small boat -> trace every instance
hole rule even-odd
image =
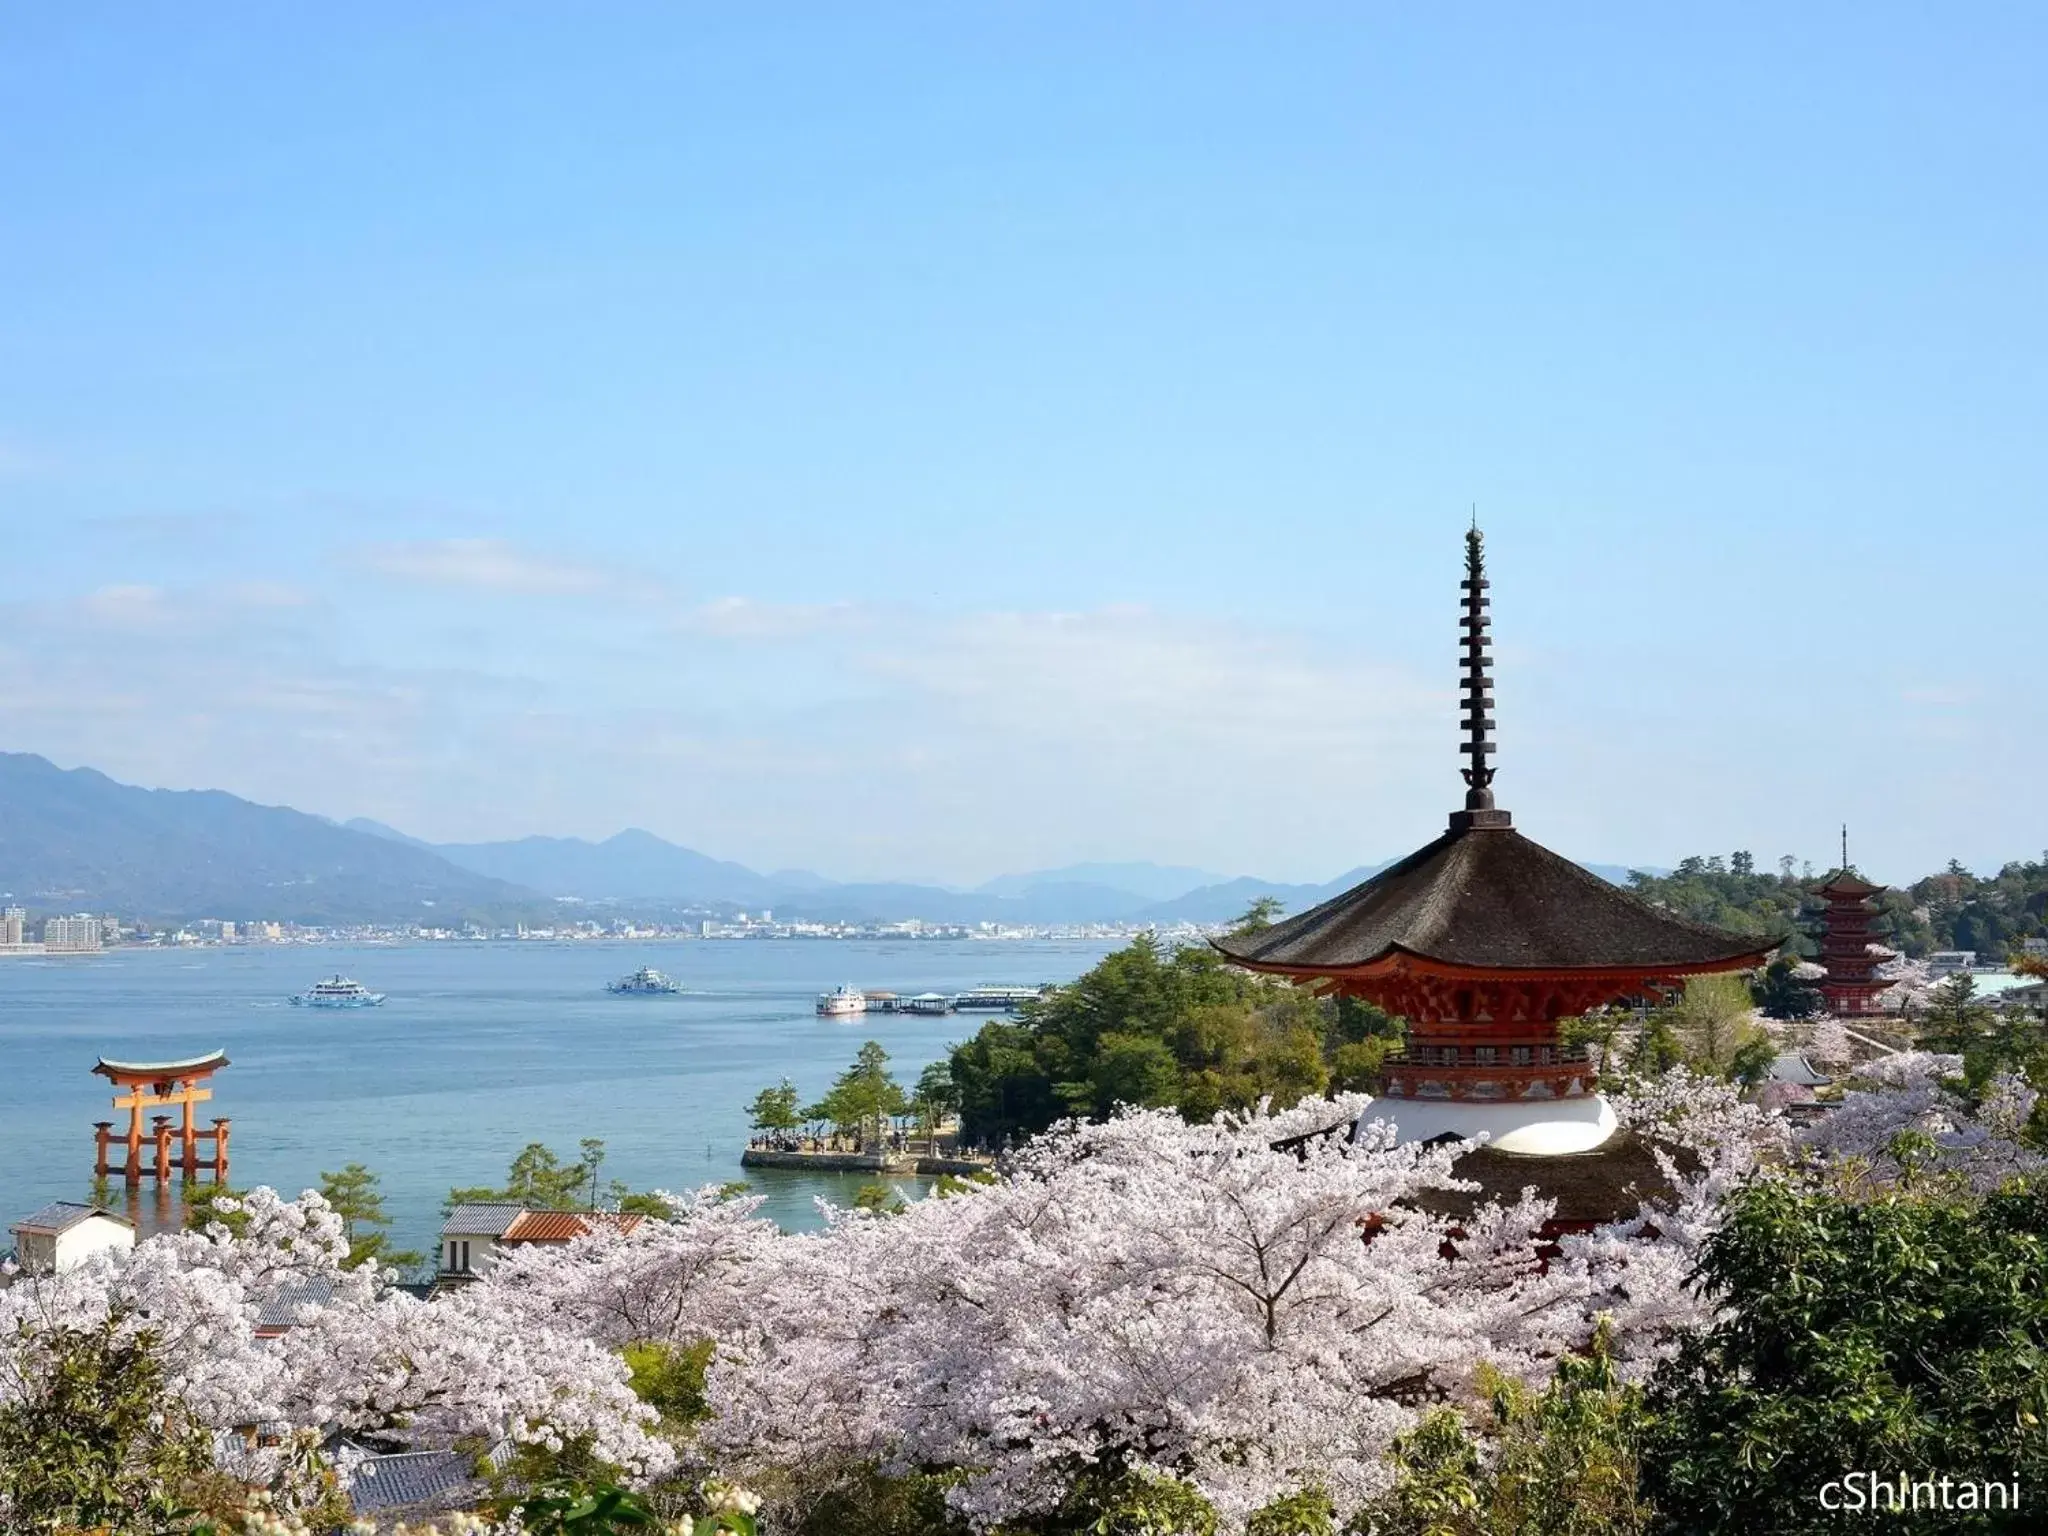
[[[901,1001],[900,1010],[907,1013],[921,1015],[942,1015],[953,1011],[954,1003],[952,998],[935,991],[916,995]]]
[[[983,986],[971,989],[956,996],[952,1004],[959,1011],[1015,1011],[1025,1003],[1037,1001],[1043,996],[1040,988],[1032,987]]]
[[[307,992],[291,996],[289,1000],[292,1005],[329,1008],[349,1008],[378,1006],[385,1001],[385,994],[371,992],[356,981],[337,974],[329,979],[318,983]]]
[[[861,991],[850,984],[843,984],[831,992],[820,995],[816,1005],[817,1015],[824,1017],[834,1017],[860,1015],[867,1011],[867,999]]]
[[[607,984],[607,990],[616,995],[671,995],[683,992],[681,985],[658,970],[644,966],[628,976]]]

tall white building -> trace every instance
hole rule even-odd
[[[48,952],[97,952],[101,946],[101,929],[99,920],[91,915],[80,914],[69,917],[54,917],[46,920],[44,926],[44,943]]]
[[[25,927],[26,913],[22,907],[7,907],[0,915],[0,947],[15,947],[25,943]]]

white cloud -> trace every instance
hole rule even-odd
[[[588,564],[521,548],[503,540],[485,537],[387,542],[364,546],[353,553],[358,563],[390,579],[426,585],[468,588],[514,595],[587,595],[602,592],[616,583],[608,573]]]
[[[142,783],[214,787],[332,815],[370,814],[428,837],[462,840],[543,832],[599,836],[638,824],[723,857],[861,876],[924,869],[962,880],[1083,855],[1154,857],[1306,878],[1397,850],[1378,826],[1416,795],[1406,784],[1418,765],[1448,779],[1449,697],[1351,650],[1302,635],[1137,609],[953,614],[842,603],[791,605],[732,598],[628,627],[487,621],[458,650],[498,670],[494,674],[436,666],[457,651],[398,647],[373,664],[348,625],[292,588],[257,584],[215,588],[118,587],[0,615],[0,698],[9,749],[40,751]],[[148,634],[110,670],[91,635]],[[706,643],[678,648],[679,627]]]
[[[790,640],[812,636],[828,630],[849,628],[867,623],[872,616],[867,608],[848,602],[825,604],[788,604],[766,603],[742,597],[725,597],[687,608],[674,622],[679,631],[722,639],[751,640]]]

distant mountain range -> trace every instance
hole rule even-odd
[[[260,806],[220,791],[160,791],[122,785],[91,769],[62,770],[36,755],[0,753],[0,894],[41,911],[90,909],[164,921],[210,917],[323,923],[543,919],[565,900],[641,915],[771,908],[780,919],[1048,924],[1100,921],[1223,922],[1268,895],[1294,913],[1336,894],[1386,866],[1360,866],[1322,885],[1285,884],[1152,863],[1087,863],[1000,877],[970,891],[907,883],[836,883],[804,869],[761,874],[630,828],[600,842],[538,836],[493,843],[431,844],[364,817],[343,824],[285,808]],[[1587,865],[1608,879],[1626,881],[1621,866]]]
[[[37,755],[0,753],[0,893],[40,911],[106,911],[162,919],[198,917],[269,918],[306,923],[433,919],[530,910],[538,905],[530,892],[452,863],[424,847],[371,837],[287,808],[261,806],[223,792],[147,790],[121,784],[91,769],[61,770]]]

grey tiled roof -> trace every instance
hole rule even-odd
[[[1833,1080],[1817,1072],[1804,1053],[1786,1052],[1776,1056],[1768,1075],[1771,1080],[1806,1087],[1828,1086]]]
[[[48,1204],[16,1224],[10,1230],[45,1235],[60,1234],[95,1214],[102,1215],[126,1225],[131,1225],[125,1219],[101,1208],[73,1202],[57,1201]]]
[[[441,1228],[442,1236],[502,1236],[524,1211],[524,1207],[516,1203],[490,1203],[486,1204],[462,1204],[454,1207]]]
[[[323,1306],[332,1303],[336,1278],[327,1274],[311,1274],[281,1284],[275,1292],[261,1303],[255,1326],[259,1330],[288,1328],[296,1324],[298,1310],[307,1305]]]
[[[403,1509],[433,1502],[449,1494],[462,1492],[475,1484],[470,1458],[455,1451],[435,1450],[372,1456],[358,1464],[349,1485],[350,1500],[358,1513]]]

